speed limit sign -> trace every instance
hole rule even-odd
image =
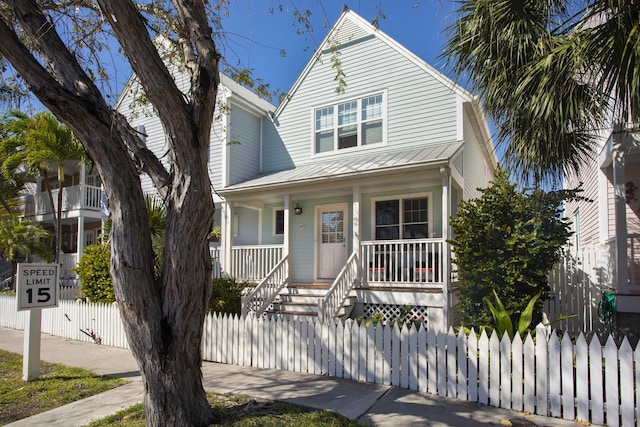
[[[18,264],[17,279],[17,295],[18,311],[28,310],[37,308],[58,307],[58,290],[59,268],[59,264],[33,263],[22,263]]]

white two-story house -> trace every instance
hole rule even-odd
[[[215,223],[221,227],[221,241],[211,249],[224,274],[253,283],[244,300],[243,311],[313,314],[323,317],[380,313],[392,319],[405,309],[438,329],[450,326],[455,298],[455,283],[451,268],[449,217],[456,213],[460,199],[479,196],[478,188],[487,187],[497,164],[488,128],[479,100],[353,12],[345,10],[290,89],[287,98],[277,108],[223,76],[219,96],[220,109],[213,128],[209,163],[217,210]],[[120,109],[145,136],[148,147],[162,156],[166,150],[162,128],[154,114],[142,114],[134,102],[135,82],[120,100]],[[345,76],[342,91],[334,78],[340,70]],[[151,191],[151,184],[143,177],[144,184]]]
[[[24,217],[40,224],[54,236],[54,211],[57,212],[58,194],[62,191],[61,222],[61,252],[59,262],[61,266],[61,280],[64,285],[75,285],[75,274],[73,270],[86,246],[97,244],[102,231],[106,210],[106,203],[97,170],[89,164],[73,161],[69,161],[64,164],[64,180],[60,189],[56,172],[52,172],[47,179],[53,201],[53,205],[46,188],[43,178],[37,179],[35,183],[27,185],[21,199]]]

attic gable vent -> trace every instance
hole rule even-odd
[[[348,43],[358,39],[363,38],[370,34],[364,30],[354,22],[348,19],[346,19],[330,38],[331,43],[337,45]]]

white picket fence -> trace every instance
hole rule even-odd
[[[596,334],[604,341],[612,329],[610,325],[605,324],[599,317],[598,306],[602,298],[602,292],[610,289],[607,284],[612,281],[608,249],[604,246],[593,246],[579,249],[565,249],[560,262],[554,267],[549,276],[550,292],[550,299],[544,303],[544,310],[551,321],[568,316],[572,316],[552,325],[558,329],[568,333],[573,337],[577,337],[580,333],[591,334]]]
[[[129,347],[122,323],[117,305],[113,304],[98,304],[77,302],[73,300],[59,300],[59,307],[42,309],[42,332],[56,336],[84,342],[98,342],[104,345],[128,349]],[[24,311],[18,313],[16,300],[15,296],[0,295],[0,327],[23,330],[25,326],[28,312]]]
[[[626,338],[619,347],[610,336],[603,346],[596,336],[589,343],[581,333],[574,343],[566,334],[560,338],[553,332],[540,327],[535,340],[529,335],[523,342],[518,336],[512,341],[506,336],[501,339],[495,334],[479,336],[440,332],[426,329],[364,326],[351,321],[341,322],[277,318],[235,317],[211,315],[205,319],[203,339],[203,359],[215,362],[309,373],[397,386],[427,393],[543,415],[613,426],[633,426],[640,417],[640,357],[640,348],[632,349]],[[60,307],[43,310],[43,332],[71,339],[90,342],[99,339],[102,344],[128,348],[117,306],[60,301]],[[16,313],[15,297],[0,296],[0,327],[23,329],[25,313]]]

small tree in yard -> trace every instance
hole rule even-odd
[[[458,215],[450,220],[456,238],[450,241],[458,269],[460,288],[460,314],[464,326],[477,327],[493,324],[491,312],[483,301],[488,296],[493,296],[494,290],[508,312],[516,318],[523,312],[531,299],[540,292],[540,297],[536,302],[533,317],[533,325],[540,321],[542,303],[549,297],[548,273],[559,260],[561,248],[572,234],[569,221],[562,217],[563,210],[561,206],[563,201],[578,199],[580,190],[561,190],[548,192],[538,189],[519,191],[515,185],[510,183],[506,172],[499,168],[490,187],[484,189],[480,198],[462,202]]]
[[[110,265],[110,253],[111,249],[108,243],[103,245],[91,245],[86,247],[82,256],[79,261],[75,271],[78,275],[80,280],[82,292],[91,302],[100,303],[111,303],[115,301],[115,295],[109,269]]]

